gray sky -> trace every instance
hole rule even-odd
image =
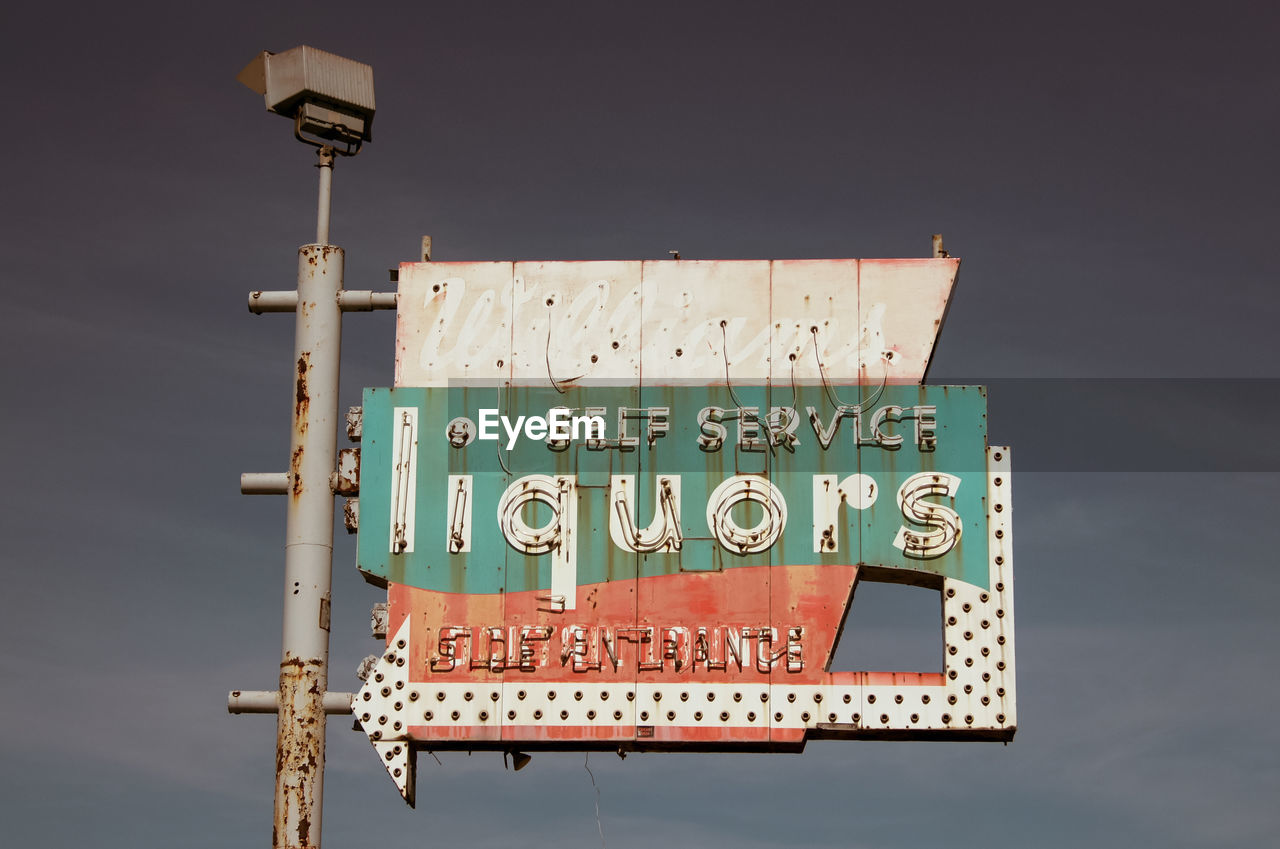
[[[925,256],[933,231],[965,262],[931,377],[992,381],[991,439],[1014,445],[1020,730],[1013,744],[813,743],[803,755],[593,755],[608,846],[1240,846],[1272,845],[1280,834],[1275,515],[1280,502],[1280,467],[1273,439],[1280,360],[1275,265],[1278,14],[1265,4],[968,8],[956,3],[864,12],[849,4],[413,4],[364,12],[349,4],[40,4],[6,10],[2,56],[10,115],[3,197],[6,498],[0,626],[0,841],[10,845],[223,847],[263,845],[270,839],[273,720],[225,714],[227,689],[273,687],[278,663],[284,504],[238,495],[238,473],[286,466],[292,320],[245,312],[248,289],[292,287],[296,247],[314,235],[313,155],[233,77],[256,52],[307,43],[373,64],[379,93],[374,143],[336,172],[333,240],[347,249],[347,286],[377,289],[429,232],[439,259],[711,258]],[[538,755],[522,773],[503,772],[498,754],[420,756],[417,811],[404,807],[363,736],[331,723],[324,827],[327,846],[599,846],[592,786],[579,755]],[[332,688],[353,690],[375,592],[355,574],[353,540],[340,536],[335,566]],[[850,624],[872,666],[921,654],[916,599],[888,591],[858,600]],[[391,380],[394,317],[352,314],[345,323],[343,401]],[[1070,378],[1120,378],[1098,395]]]

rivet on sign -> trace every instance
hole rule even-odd
[[[956,670],[949,670],[948,675],[952,680],[956,679],[957,675]]]
[[[931,700],[929,694],[924,694],[921,698],[922,704],[929,704]]]
[[[980,602],[986,603],[989,599],[989,595],[985,592],[980,594]]]
[[[507,715],[509,720],[514,720],[516,717],[516,712],[513,710],[509,710]]]
[[[994,480],[995,485],[998,486],[1002,485],[1002,478],[998,477],[997,476]]]
[[[944,724],[949,724],[951,720],[950,714],[944,713],[941,718]]]
[[[810,720],[810,716],[811,716],[809,712],[805,711],[801,715],[802,722],[806,722],[806,723]]]
[[[701,721],[703,715],[701,711],[695,711],[694,716],[695,721]]]
[[[709,690],[706,695],[706,700],[710,702],[715,700],[715,693]]]
[[[596,711],[593,709],[589,709],[587,713],[587,718],[592,721],[596,715]]]
[[[999,697],[1003,698],[1005,694],[1005,688],[999,687],[996,692]]]
[[[997,664],[997,669],[1002,671],[1005,669],[1005,665],[1004,661],[998,661]]]
[[[990,701],[989,697],[985,695],[981,697],[981,702],[984,706],[989,705]]]
[[[579,701],[583,698],[583,694],[581,690],[575,691],[574,695],[574,699]]]
[[[496,691],[491,691],[490,697],[492,701],[498,701],[499,697],[499,693]]]
[[[525,690],[519,690],[517,694],[517,699],[521,700],[525,699],[527,694]]]
[[[533,716],[535,720],[540,720],[542,717],[542,711],[539,709],[535,709]]]
[[[393,730],[399,731],[402,727],[402,723],[398,720],[393,723]]]
[[[641,711],[640,717],[642,721],[648,720],[649,715],[647,711]]]
[[[371,736],[371,739],[376,740],[380,739],[382,735],[380,730],[374,730]]]
[[[662,698],[662,694],[660,691],[656,691],[653,696],[655,701],[660,701]]]
[[[1001,618],[1005,615],[1003,609],[997,609],[996,614],[997,618]]]
[[[947,620],[948,625],[953,626],[957,624],[957,620],[955,616],[950,616]]]
[[[971,640],[973,636],[972,632],[968,631],[965,631],[963,635],[965,640]]]
[[[433,719],[433,711],[424,711],[424,719],[429,722]]]
[[[397,648],[404,649],[406,645],[406,641],[402,639],[397,641]]]
[[[985,683],[990,681],[990,673],[986,672],[985,671],[982,675],[982,679]]]
[[[370,720],[371,716],[368,712],[362,714],[361,719],[362,722],[367,722]]]
[[[615,710],[613,715],[615,720],[620,720],[622,717],[622,712],[619,710]]]
[[[980,649],[982,656],[986,657],[989,656],[990,651],[989,648],[984,646]]]
[[[1000,529],[995,530],[995,535],[997,539],[1002,539],[1004,536],[1004,531]],[[1002,589],[1001,585],[997,585],[997,589]]]
[[[766,692],[761,692],[760,697],[760,702],[767,702],[769,697],[767,690]]]
[[[451,714],[451,718],[455,721],[457,721],[458,720],[460,715],[458,711],[453,711]]]
[[[736,702],[740,702],[742,697],[740,692],[735,692],[733,695],[733,700]]]
[[[797,695],[793,692],[789,692],[787,695],[787,700],[790,702],[794,702]]]
[[[1005,721],[1005,714],[997,714],[997,722],[1003,724]]]
[[[903,697],[901,694],[897,694],[896,696],[895,694],[895,703],[900,704],[903,702]]]
[[[487,711],[482,710],[479,714],[479,718],[481,722],[487,721],[488,717]]]
[[[410,692],[409,697],[410,701],[416,701],[419,697],[419,692],[415,690]]]
[[[917,723],[919,720],[919,714],[913,713],[910,717],[910,721],[913,723]]]
[[[609,697],[608,691],[602,690],[600,693],[600,699],[603,701],[607,701]]]
[[[843,696],[843,701],[847,704],[851,702],[851,695],[847,693]]]
[[[814,693],[813,699],[815,703],[820,703],[822,700],[822,693]]]
[[[968,602],[962,603],[962,610],[965,612],[970,612],[972,608],[971,604]]]
[[[675,711],[668,711],[667,716],[668,721],[674,721],[675,717]]]
[[[561,719],[564,720],[568,718],[568,711],[566,710],[562,710],[560,714]]]
[[[384,680],[384,676],[381,672],[377,672],[374,677],[376,682],[380,682]]]
[[[362,696],[363,700],[367,701],[371,700],[372,696],[368,691],[364,692]]]
[[[1003,505],[998,503],[994,505],[996,512],[1002,512],[1003,510]]]
[[[886,725],[889,721],[889,716],[886,714],[881,714],[880,721]]]
[[[442,691],[437,691],[436,697],[438,701],[443,701],[445,698],[445,693]]]
[[[783,714],[780,712],[776,712],[775,715],[775,721],[780,722],[781,722],[783,718]]]
[[[867,702],[870,704],[874,704],[876,700],[876,696],[873,694],[869,694],[867,697]]]
[[[972,694],[972,684],[966,684],[963,689],[966,694]]]
[[[403,667],[405,664],[405,659],[403,657],[396,659],[396,665],[399,667]]]
[[[837,715],[833,712],[828,714],[828,721],[832,723],[837,722]]]
[[[1001,565],[1004,563],[1004,559],[1002,555],[997,555],[995,558],[995,562],[997,565]]]
[[[965,665],[970,668],[973,664],[973,660],[970,656],[965,659]]]
[[[954,588],[948,588],[946,591],[946,597],[951,598],[955,596],[955,592]]]
[[[948,703],[954,705],[957,703],[957,698],[954,694],[948,695]]]
[[[473,692],[468,691],[464,693],[464,699],[468,701],[472,700],[473,696]]]
[[[556,691],[552,690],[547,693],[548,700],[554,700],[556,697]]]
[[[986,629],[990,627],[990,621],[983,619],[980,624],[983,629]]]
[[[957,647],[955,646],[949,646],[948,651],[951,655],[955,655],[957,652]]]
[[[859,713],[853,713],[851,719],[853,723],[859,723],[861,718]]]
[[[396,701],[393,706],[395,711],[400,711],[404,708],[402,702]]]
[[[967,715],[966,714],[965,719],[966,724],[972,724],[974,720],[973,716],[971,715]]]
[[[994,457],[995,460],[1000,461],[1002,458],[1002,453],[1000,452],[995,452]]]
[[[401,680],[397,680],[395,683],[395,688],[398,690],[404,688],[404,682]]]
[[[386,697],[390,695],[391,691],[390,687],[384,687],[380,690],[382,696]]]
[[[626,695],[627,700],[634,700],[635,696],[635,695],[634,691],[628,691]]]
[[[680,697],[682,701],[687,701],[688,699],[688,693],[686,692],[681,692]]]
[[[748,712],[747,716],[748,722],[754,722],[756,718],[755,712]]]

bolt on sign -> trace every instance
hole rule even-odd
[[[1009,450],[987,445],[985,389],[922,384],[958,271],[958,259],[893,260],[419,263],[401,266],[395,387],[365,390],[358,563],[365,578],[388,589],[387,647],[356,699],[355,712],[405,799],[413,802],[415,749],[800,750],[810,738],[1009,740],[1015,730]],[[939,593],[943,640],[938,668],[922,671],[828,671],[860,581],[901,582]]]

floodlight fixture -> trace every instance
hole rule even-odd
[[[373,74],[371,66],[308,46],[299,46],[280,53],[265,51],[256,57],[238,74],[237,79],[252,90],[264,96],[267,110],[294,120],[296,138],[317,147],[332,147],[335,153],[350,156],[356,154],[364,142],[371,140],[371,130],[375,109]]]

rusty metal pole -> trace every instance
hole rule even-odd
[[[327,688],[334,507],[331,477],[336,465],[341,317],[338,295],[343,283],[343,249],[328,244],[329,198],[334,158],[332,148],[320,148],[320,197],[316,243],[299,248],[294,362],[295,372],[287,516],[282,646],[277,723],[277,747],[273,839],[274,849],[311,849],[320,845],[326,722],[324,700]]]

